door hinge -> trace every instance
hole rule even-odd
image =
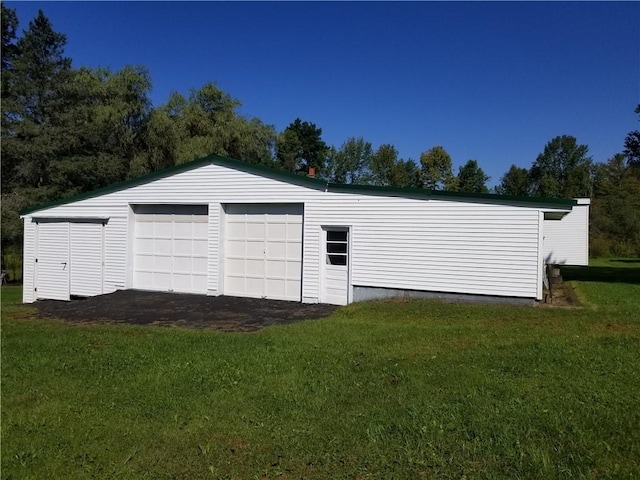
[[[36,263],[38,263],[38,259],[36,257],[35,262]]]

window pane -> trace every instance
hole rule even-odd
[[[328,230],[327,233],[327,241],[342,241],[346,242],[348,233],[346,230],[342,231],[336,231]]]
[[[334,265],[346,265],[347,263],[347,257],[344,255],[333,255],[329,254],[328,256],[327,254],[327,264]]]
[[[346,254],[347,252],[347,244],[345,243],[334,243],[328,242],[327,245],[327,252],[330,253],[342,253]]]

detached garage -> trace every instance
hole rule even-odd
[[[583,229],[564,228],[563,218],[585,220],[576,200],[509,197],[489,194],[468,194],[427,190],[331,184],[314,178],[290,174],[216,156],[211,156],[143,177],[24,212],[24,302],[42,299],[68,300],[73,296],[94,296],[124,288],[212,295],[227,295],[306,302],[344,304],[377,297],[430,295],[531,301],[542,299],[544,263],[567,250],[565,244],[587,246],[588,222]]]

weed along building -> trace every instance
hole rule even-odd
[[[314,178],[284,173],[214,155],[143,177],[24,212],[24,302],[46,299],[68,300],[73,296],[95,296],[126,288],[208,295],[226,295],[318,303],[345,304],[366,299],[396,295],[448,295],[487,298],[541,300],[545,258],[557,251],[555,243],[564,244],[575,228],[556,234],[545,245],[545,230],[552,230],[548,225],[568,218],[584,222],[584,215],[576,217],[577,200],[520,198],[486,194],[472,194],[332,184]],[[586,229],[577,231],[584,246]]]

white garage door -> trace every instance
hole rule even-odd
[[[206,294],[207,290],[208,209],[206,205],[139,205],[134,207],[135,216],[134,263],[133,288],[148,290]]]
[[[302,204],[253,204],[251,205],[226,205],[226,214],[225,272],[224,295],[297,301],[301,301],[303,208]]]
[[[38,221],[37,257],[36,262],[36,298],[43,299],[69,300],[71,295],[84,296],[95,296],[103,293],[103,265],[104,259],[103,236],[103,224],[101,220],[49,221]]]
[[[69,222],[39,222],[37,228],[37,244],[35,292],[38,299],[70,300],[69,277]]]

